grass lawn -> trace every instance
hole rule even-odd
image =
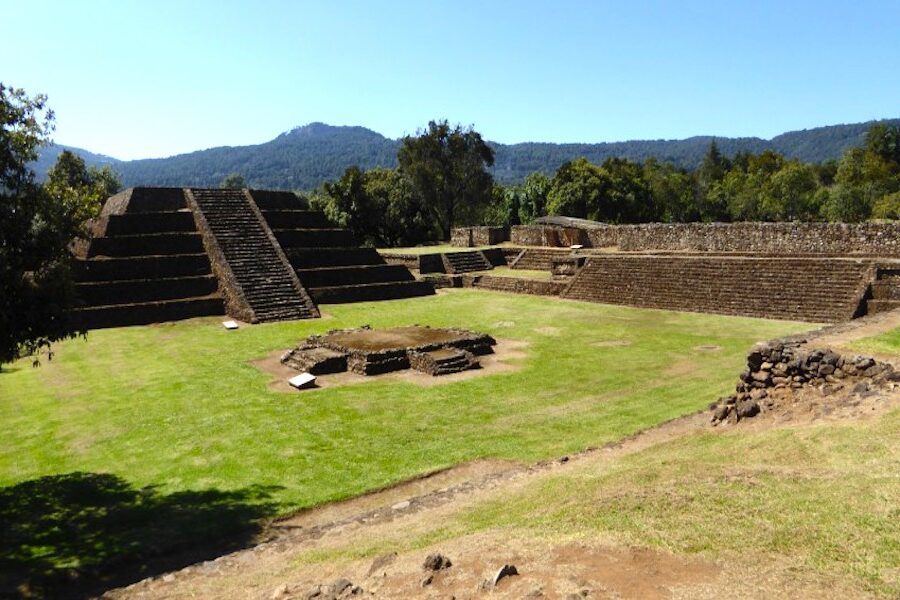
[[[756,341],[811,328],[808,324],[637,309],[471,290],[453,290],[434,297],[323,307],[329,318],[252,326],[228,333],[215,318],[91,332],[87,341],[74,340],[55,346],[56,358],[33,370],[28,360],[7,366],[0,375],[0,486],[0,515],[10,522],[35,517],[38,529],[55,502],[67,502],[88,488],[126,500],[129,507],[154,509],[141,517],[156,528],[161,517],[168,522],[154,548],[162,548],[181,518],[197,517],[179,533],[184,536],[215,524],[280,514],[354,495],[431,470],[482,457],[534,461],[609,442],[677,416],[700,409],[731,389],[749,346]],[[529,344],[519,370],[426,387],[398,381],[380,381],[289,395],[268,390],[269,377],[247,362],[288,347],[310,334],[368,323],[375,327],[411,324],[464,327]],[[53,566],[65,561],[49,542],[21,549],[28,561],[40,556]],[[27,511],[42,493],[49,508],[35,515]],[[211,505],[222,508],[216,516],[202,512]],[[237,509],[244,505],[266,508],[244,513]],[[721,347],[718,351],[697,351],[700,345]]]
[[[807,572],[836,578],[880,597],[900,597],[900,416],[896,410],[876,420],[761,430],[698,433],[663,443],[599,466],[589,459],[569,472],[538,478],[514,496],[483,501],[417,530],[396,530],[392,535],[364,544],[309,552],[298,561],[304,564],[376,556],[388,551],[408,552],[481,532],[504,532],[501,537],[557,542],[598,539],[642,547],[657,547],[677,554],[693,554],[737,564],[773,561],[786,565],[800,579]]]
[[[810,327],[804,324],[636,309],[478,291],[457,290],[434,297],[389,302],[325,306],[331,318],[253,326],[229,333],[214,318],[159,325],[94,331],[86,342],[77,340],[58,345],[55,359],[34,370],[25,360],[0,375],[0,394],[5,414],[0,426],[0,483],[9,484],[43,475],[80,470],[115,473],[138,485],[157,485],[169,490],[216,488],[231,489],[258,484],[284,486],[275,496],[285,511],[346,497],[432,469],[486,456],[532,461],[611,441],[701,407],[730,389],[752,342]],[[378,382],[290,395],[267,390],[268,377],[247,362],[291,345],[309,334],[368,323],[375,327],[418,323],[439,326],[460,326],[531,344],[521,370],[425,388],[410,383]],[[619,347],[594,346],[607,340],[626,340],[630,345]],[[697,345],[719,345],[721,351],[698,353]]]
[[[376,556],[388,551],[409,551],[483,532],[502,532],[518,540],[566,541],[599,538],[640,547],[653,546],[678,554],[693,554],[736,563],[773,561],[786,565],[802,579],[804,571],[849,582],[855,587],[888,599],[900,596],[900,409],[870,420],[694,433],[599,465],[589,459],[568,472],[537,478],[514,496],[482,501],[424,529],[400,531],[370,544],[310,552],[300,561],[306,563]],[[900,328],[852,343],[857,350],[900,355]]]
[[[882,334],[860,340],[851,344],[851,347],[861,352],[872,352],[890,354],[900,354],[900,328],[896,328]]]

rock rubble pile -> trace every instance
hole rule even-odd
[[[738,421],[758,415],[771,405],[770,395],[777,390],[797,390],[807,387],[817,388],[825,395],[830,395],[848,387],[855,394],[869,393],[873,388],[890,386],[900,381],[900,373],[890,363],[880,362],[871,357],[863,356],[845,356],[828,349],[805,349],[801,342],[777,341],[757,345],[747,356],[747,370],[742,372],[734,394],[720,399],[711,405],[713,424]]]

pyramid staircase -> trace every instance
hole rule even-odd
[[[469,251],[467,252],[453,252],[441,254],[445,269],[448,274],[458,274],[470,272],[490,270],[494,268],[481,251]]]
[[[570,248],[557,248],[529,247],[523,249],[515,259],[510,264],[510,269],[521,269],[550,271],[554,260],[560,260],[570,257],[573,253]]]
[[[405,298],[433,294],[434,290],[430,283],[417,281],[405,266],[387,264],[374,248],[358,248],[350,230],[332,227],[321,212],[305,210],[294,194],[288,192],[252,191],[251,195],[303,286],[316,303],[338,303]]]
[[[224,315],[224,303],[192,214],[188,208],[182,190],[177,188],[133,188],[111,198],[95,226],[94,235],[83,257],[75,261],[74,270],[79,307],[74,312],[74,319],[81,326],[87,329],[136,325],[210,315]]]
[[[218,274],[224,281],[230,313],[250,322],[261,322],[319,317],[318,311],[301,285],[254,203],[245,190],[217,189],[191,189],[186,192],[190,202],[196,206],[204,241]]]

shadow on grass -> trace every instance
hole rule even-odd
[[[274,514],[275,506],[269,496],[275,488],[254,487],[236,491],[203,490],[163,494],[152,487],[137,489],[116,475],[75,472],[67,474],[44,477],[0,489],[0,597],[50,597],[79,598],[94,595],[112,587],[127,585],[144,578],[218,556],[249,545],[261,529],[264,519]]]

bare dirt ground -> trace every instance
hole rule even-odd
[[[318,389],[337,386],[370,383],[376,381],[402,381],[422,386],[440,385],[486,375],[515,371],[519,369],[519,361],[527,356],[527,343],[522,341],[497,339],[493,354],[478,356],[480,368],[439,376],[433,376],[410,369],[377,375],[364,376],[350,371],[317,376],[316,387],[299,391],[288,384],[287,380],[297,375],[297,371],[280,363],[280,358],[285,353],[283,349],[271,353],[261,359],[250,361],[251,365],[272,376],[269,386],[270,390],[287,393],[311,393]]]
[[[722,431],[733,426],[711,428],[707,411],[668,422],[615,444],[532,465],[495,461],[479,461],[432,474],[350,500],[302,512],[273,524],[259,545],[107,593],[108,598],[304,598],[317,599],[353,597],[402,598],[726,598],[845,598],[866,597],[839,579],[806,574],[788,559],[723,555],[714,560],[625,545],[604,538],[545,540],[514,531],[490,531],[451,539],[416,550],[359,558],[356,552],[402,532],[425,534],[467,506],[492,499],[515,496],[523,486],[547,476],[578,468],[599,469],[627,455],[667,441],[705,431]],[[766,428],[803,425],[821,420],[866,419],[900,405],[900,388],[861,396],[848,389],[825,395],[818,389],[804,389],[776,400],[768,411],[733,427]],[[839,349],[849,342],[900,326],[900,313],[834,331],[815,339],[810,345]],[[433,572],[422,568],[426,556],[437,551],[451,559],[452,567]],[[524,355],[523,347],[499,341],[494,359],[501,366],[503,359]],[[255,364],[283,381],[277,355]],[[515,565],[519,574],[502,579],[494,586],[488,583],[504,564]],[[312,562],[305,558],[312,552],[336,557],[331,560]],[[411,377],[407,374],[388,374],[380,377]]]
[[[463,335],[450,330],[438,328],[429,328],[417,326],[405,326],[385,329],[365,329],[333,333],[322,336],[323,340],[343,347],[366,351],[379,351],[391,349],[402,349],[430,344],[450,343],[463,339]]]

